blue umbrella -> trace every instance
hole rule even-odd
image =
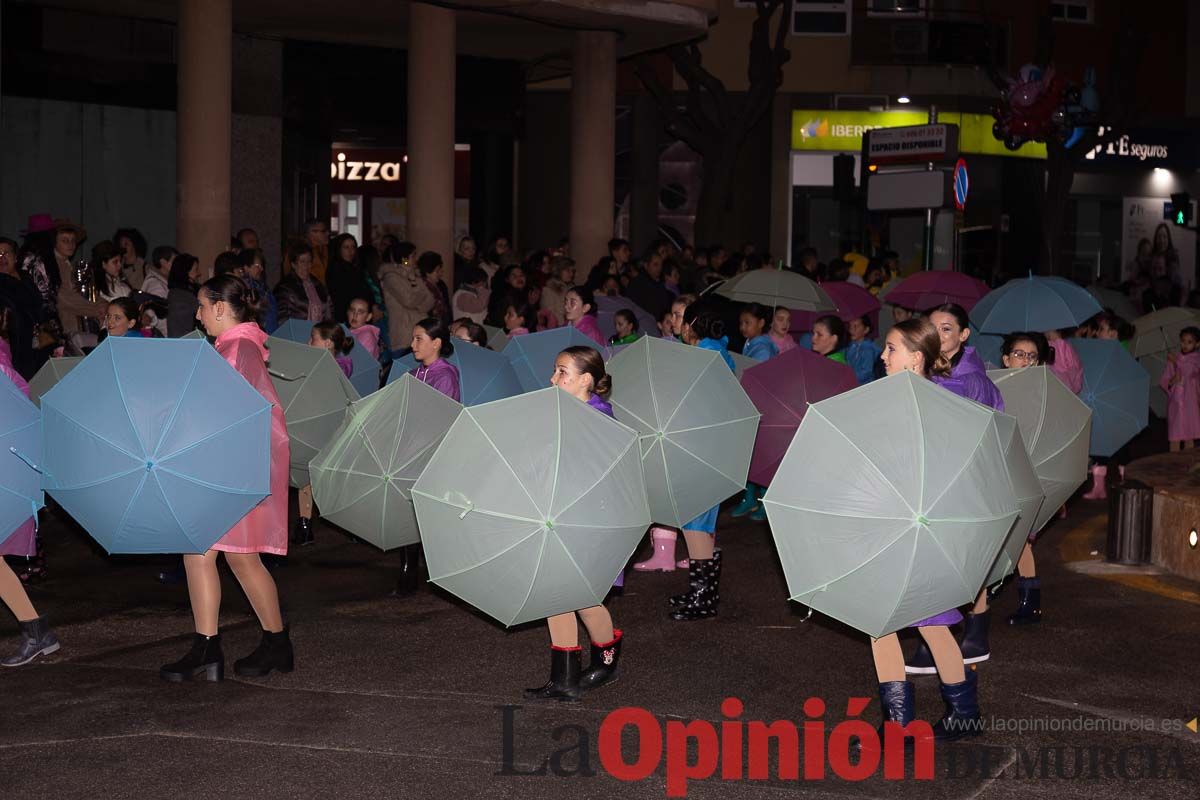
[[[379,389],[379,378],[380,364],[356,339],[349,355],[353,364],[353,370],[349,380],[362,398]],[[274,332],[273,336],[306,345],[309,343],[312,328],[315,323],[290,318]],[[349,327],[343,324],[342,326],[347,335],[353,337]]]
[[[1119,342],[1112,340],[1086,339],[1072,339],[1071,344],[1077,352],[1082,363],[1084,374],[1083,388],[1078,395],[1093,411],[1089,453],[1094,456],[1107,457],[1112,455],[1147,426],[1150,382],[1148,374]]]
[[[0,543],[44,505],[42,478],[37,469],[42,456],[42,435],[41,412],[8,377],[0,371]]]
[[[1074,327],[1103,310],[1096,299],[1083,288],[1071,281],[1056,277],[1030,277],[1014,279],[985,295],[971,311],[971,318],[979,323],[979,330],[986,333],[1005,334],[1017,331],[1042,331]]]
[[[44,476],[46,490],[110,553],[204,553],[269,493],[271,405],[206,342],[197,340],[110,337],[42,398],[45,443]]]
[[[596,342],[573,326],[567,326],[511,338],[502,353],[511,361],[523,391],[536,391],[549,385],[557,355],[568,347],[580,345],[595,348],[605,359],[609,355],[607,347],[600,346]]]
[[[972,322],[972,330],[967,344],[973,346],[979,356],[990,369],[1000,369],[1004,366],[1001,360],[1003,337],[995,334],[986,334],[979,332],[977,327]]]
[[[460,392],[463,406],[470,406],[507,398],[523,393],[523,389],[510,361],[504,355],[462,340],[454,340],[454,354],[445,359],[459,370]],[[410,354],[393,362],[392,370],[387,381],[389,385],[417,366],[419,362]]]

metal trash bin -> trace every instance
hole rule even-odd
[[[1109,512],[1106,547],[1106,561],[1128,565],[1149,563],[1151,556],[1154,490],[1141,481],[1127,480],[1111,488],[1109,494]]]

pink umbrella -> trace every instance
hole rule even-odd
[[[762,416],[760,421],[749,470],[749,480],[763,486],[769,485],[794,436],[809,405],[857,387],[854,371],[848,366],[819,355],[805,348],[796,348],[746,370],[741,377],[741,385]]]
[[[990,291],[986,283],[963,273],[944,270],[929,270],[915,273],[903,279],[884,295],[884,302],[906,308],[921,311],[947,303],[956,303],[969,312],[979,300]]]
[[[615,335],[614,316],[617,310],[626,309],[632,311],[639,322],[639,332],[643,335],[659,336],[657,322],[650,313],[646,311],[627,298],[617,296],[597,295],[595,298],[597,306],[597,321],[601,332],[607,340]]]
[[[878,330],[878,313],[882,305],[869,291],[855,284],[843,281],[821,283],[820,287],[828,294],[838,308],[834,312],[815,312],[792,310],[790,332],[811,332],[814,321],[818,318],[827,314],[834,314],[846,322],[869,314],[872,330]]]

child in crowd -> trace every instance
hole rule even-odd
[[[610,345],[622,345],[631,344],[637,340],[640,336],[638,320],[633,312],[627,309],[618,309],[614,315],[614,326],[617,332],[609,340]]]
[[[371,323],[373,316],[370,302],[366,298],[356,297],[349,302],[346,316],[351,335],[372,357],[378,360],[380,355],[380,328]]]
[[[1196,438],[1200,438],[1200,353],[1196,350],[1200,342],[1200,328],[1190,326],[1183,329],[1180,334],[1180,349],[1178,353],[1172,351],[1168,356],[1168,363],[1161,377],[1160,385],[1168,394],[1168,411],[1167,416],[1169,447],[1171,452],[1193,449]]]
[[[478,266],[472,266],[467,269],[462,284],[453,295],[452,302],[452,313],[455,318],[465,317],[476,323],[482,323],[487,313],[491,292],[488,288],[488,277],[486,272]]]
[[[781,355],[798,346],[796,341],[790,333],[791,317],[791,309],[783,308],[777,308],[774,313],[769,336]]]
[[[743,355],[759,361],[764,361],[780,353],[779,349],[771,337],[764,332],[771,317],[768,309],[763,305],[756,303],[749,303],[742,310],[739,316],[739,331],[745,340],[742,351]]]
[[[529,303],[517,303],[508,305],[503,318],[504,330],[510,337],[528,334],[537,330],[537,308]]]
[[[487,333],[483,326],[474,322],[468,318],[464,318],[453,320],[450,326],[451,337],[464,341],[469,342],[483,348],[487,348]]]
[[[310,334],[309,346],[328,350],[334,357],[336,362],[347,378],[352,377],[354,366],[349,354],[355,343],[355,338],[346,334],[340,324],[330,321],[314,324]]]
[[[140,319],[138,305],[128,296],[113,299],[108,303],[105,321],[105,325],[108,336],[142,338],[148,335],[138,326]]]
[[[847,362],[853,369],[860,385],[872,381],[876,376],[876,370],[881,367],[881,348],[872,338],[873,330],[869,317],[865,315],[847,322],[846,327],[850,342],[845,351]]]
[[[659,320],[657,325],[661,339],[677,340],[673,328],[673,311],[668,308],[663,314]]]
[[[814,321],[811,337],[813,351],[839,363],[848,364],[844,350],[847,337],[845,324],[839,317],[832,315],[825,315]]]

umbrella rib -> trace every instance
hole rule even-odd
[[[496,453],[502,463],[506,466],[533,506],[544,519],[545,514],[531,495],[519,476],[508,460],[483,427],[473,415],[468,416],[475,424],[480,433]],[[470,410],[463,409],[469,413]]]
[[[836,432],[849,445],[863,457],[864,461],[870,465],[909,510],[912,515],[917,516],[911,505],[904,496],[892,482],[865,452],[822,413],[816,405],[810,408],[810,413],[815,413],[829,425],[830,429]]]
[[[415,489],[410,493],[414,496],[420,496],[434,502],[459,510],[467,510],[472,514],[523,522],[544,527],[544,520],[535,519],[471,506],[460,505],[444,498],[435,496]]]
[[[767,384],[760,380],[754,380],[761,391],[798,422],[802,420],[802,414],[798,414],[789,402],[775,393]],[[807,386],[804,386],[804,398],[808,397]],[[778,423],[768,423],[768,425],[778,425]],[[765,416],[760,413],[760,417]],[[799,402],[807,402],[802,400]]]
[[[110,354],[110,362],[112,369],[113,377],[116,384],[121,403],[125,410],[126,417],[134,431],[136,437],[143,450],[142,458],[144,459],[147,449],[146,444],[142,439],[140,432],[132,424],[131,413],[126,400],[123,385],[117,370],[115,355]]]
[[[180,531],[193,545],[197,543],[187,534],[189,533],[177,515],[173,506],[169,501],[165,503]],[[153,475],[156,484],[159,488],[165,502],[166,500],[166,492],[157,474]]]
[[[407,427],[408,411],[411,400],[411,392],[406,392],[403,401],[403,406],[397,420],[394,442],[399,443]],[[389,473],[394,465],[389,457],[388,469]]]
[[[613,402],[614,408],[618,408],[631,417],[643,426],[646,431],[654,431],[655,427],[644,420],[636,414],[635,414],[627,407],[618,402]]]
[[[711,469],[734,484],[740,485],[738,481],[714,465],[712,465],[685,447],[676,442],[672,439],[666,439],[677,448]]]
[[[665,453],[665,447],[662,441],[658,441],[657,445],[662,457],[664,477],[667,490],[666,494],[670,502],[673,513],[675,519],[680,520],[680,525],[684,524],[680,517],[680,512],[671,483],[670,472]]]
[[[181,479],[202,487],[231,494],[250,496],[260,495],[264,493],[258,491],[250,491],[213,483],[180,472],[171,468],[159,466],[159,469]],[[268,489],[267,496],[270,492]]]
[[[808,594],[810,598],[817,593],[825,590],[831,585],[848,577],[861,569],[876,558],[884,551],[899,541],[913,529],[914,525],[909,525],[897,533],[895,537],[888,541],[883,543],[873,555],[865,561],[842,573],[822,582],[819,587],[815,588]],[[804,593],[797,591],[797,596]]]
[[[203,349],[196,346],[193,361],[186,380],[181,384],[182,388],[178,395],[170,416],[162,428],[157,442],[151,452],[157,454],[159,449],[178,417],[180,409],[188,388],[195,375]]]
[[[90,488],[122,478],[135,473],[140,470],[144,470],[144,466],[138,465],[124,472],[105,476],[99,479],[74,485],[57,485],[54,489],[63,490],[77,490]]]
[[[911,380],[908,385],[916,411],[916,418],[920,433],[920,445],[917,449],[920,457],[920,464],[918,471],[920,482],[920,487],[918,495],[918,501],[921,505],[922,511],[933,506],[932,502],[928,507],[925,503],[926,451],[927,444],[925,432],[924,422],[915,390],[915,384]]]
[[[157,457],[157,461],[161,462],[173,459],[194,449],[252,419],[265,413],[270,413],[271,406],[268,402],[266,406],[246,416],[241,418],[218,430],[212,432],[182,448],[166,455]]]
[[[563,433],[562,428],[562,400],[561,393],[555,394],[556,414],[556,444],[552,486],[547,509],[547,514],[554,514],[554,510],[557,492],[561,462],[562,444]],[[532,592],[532,583],[530,590]]]
[[[665,432],[672,435],[676,434],[687,433],[700,430],[710,430],[722,427],[752,420],[761,419],[762,414],[756,413],[752,415],[740,418],[722,421],[710,424],[681,429],[670,430]]]
[[[137,455],[128,451],[128,450],[96,432],[59,410],[58,413],[68,422],[77,428],[83,433],[88,435],[102,442],[118,452],[135,461],[141,462],[145,462],[145,457]]]
[[[889,517],[870,515],[843,513],[834,512],[794,505],[781,501],[770,500],[765,502],[786,509],[825,516],[829,516],[842,518],[881,521],[911,521],[912,517]]]
[[[707,372],[717,361],[721,360],[719,356],[714,353],[713,358],[703,369],[699,370],[686,391],[680,396],[680,400],[678,404],[672,412],[670,417],[663,424],[661,429],[665,430],[668,428],[680,409],[684,406],[691,392]],[[722,366],[726,365],[722,361]]]
[[[148,471],[142,475],[137,487],[130,496],[130,499],[117,525],[113,538],[114,543],[120,537],[130,513],[144,486],[149,473]]]
[[[545,530],[544,526],[531,520],[530,522],[539,526],[534,530],[525,536],[501,550],[489,556],[482,561],[455,571],[438,576],[438,580],[454,577],[479,568],[484,566],[509,552]]]
[[[378,484],[367,489],[351,500],[338,505],[322,512],[326,517],[351,507],[382,487],[386,489],[389,484]]]
[[[555,517],[559,517],[566,513],[577,504],[608,477],[630,451],[637,442],[636,438],[626,446],[624,450],[613,459],[612,463],[608,466],[597,480],[590,486],[577,498],[555,515]],[[552,512],[554,507],[552,498],[550,507]]]
[[[977,453],[981,449],[985,437],[989,428],[985,427],[982,432],[979,439],[967,458],[963,462],[958,473],[957,473],[947,482],[938,496],[927,505],[923,506],[923,510],[928,509],[933,509],[948,492],[953,485],[962,475]],[[1010,479],[1010,488],[1012,488]]]
[[[651,431],[660,430],[665,426],[662,421],[661,411],[659,407],[658,398],[653,386],[652,375],[652,367],[653,353],[648,341],[647,343],[646,350],[646,376],[654,417],[654,425],[647,426]]]
[[[1039,461],[1039,465],[1064,452],[1080,435],[1083,431],[1083,425],[1078,430],[1065,440],[1063,444],[1057,449],[1047,454]]]

